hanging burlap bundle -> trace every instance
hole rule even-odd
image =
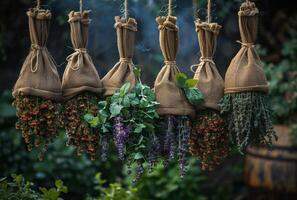
[[[226,73],[225,84],[225,93],[234,93],[248,91],[257,91],[267,93],[268,91],[268,86],[267,82],[262,66],[261,61],[256,51],[254,43],[257,35],[258,17],[259,12],[254,3],[248,1],[242,4],[238,13],[239,17],[239,27],[241,38],[241,48],[237,54],[232,60],[228,69]]]
[[[69,138],[68,144],[74,145],[77,149],[78,155],[85,152],[90,155],[92,159],[95,159],[98,150],[100,138],[98,132],[93,129],[82,117],[87,113],[95,115],[97,114],[98,108],[99,95],[102,93],[103,87],[97,71],[93,63],[91,58],[87,52],[86,48],[88,40],[88,30],[90,22],[89,15],[90,11],[85,11],[77,12],[71,11],[69,15],[69,19],[71,34],[71,39],[75,52],[69,56],[67,58],[68,63],[65,70],[62,83],[63,95],[64,99],[66,100],[64,104],[64,127]]]
[[[32,43],[30,52],[25,61],[23,65],[18,79],[14,87],[13,92],[14,97],[21,93],[25,95],[36,96],[57,101],[61,100],[61,83],[56,67],[56,65],[52,57],[46,47],[47,42],[50,23],[51,15],[50,11],[46,10],[30,9],[27,13],[29,20],[29,24],[30,38]]]
[[[16,113],[18,120],[16,123],[16,128],[22,131],[22,135],[29,151],[34,147],[41,147],[42,151],[39,156],[41,160],[43,156],[42,152],[45,152],[48,148],[48,144],[52,143],[54,138],[57,137],[57,130],[60,125],[59,104],[56,102],[62,99],[60,79],[56,68],[56,64],[47,49],[46,45],[48,37],[51,14],[49,10],[41,10],[38,8],[32,8],[27,13],[29,20],[29,28],[31,43],[32,43],[30,52],[23,65],[18,79],[14,87],[13,92],[14,101],[13,104],[16,108]]]
[[[184,93],[181,89],[176,86],[176,82],[175,78],[176,74],[180,72],[175,62],[178,49],[179,38],[178,37],[178,28],[176,24],[177,18],[173,16],[169,16],[165,17],[158,17],[156,20],[159,25],[160,34],[159,38],[160,42],[160,47],[163,55],[165,59],[165,64],[159,73],[155,81],[155,91],[157,100],[160,104],[157,112],[161,115],[176,115],[193,116],[195,113],[194,109],[189,103]]]
[[[194,77],[198,82],[197,86],[204,96],[204,104],[197,108],[196,116],[194,120],[190,137],[190,150],[191,154],[198,157],[201,162],[201,168],[204,170],[211,170],[215,167],[220,164],[223,159],[228,155],[229,149],[228,136],[225,127],[225,123],[218,112],[219,108],[218,104],[224,94],[224,82],[215,65],[213,58],[216,49],[217,37],[221,28],[221,26],[216,23],[211,23],[203,22],[199,19],[195,21],[196,30],[198,34],[198,39],[201,53],[200,64],[198,64]]]
[[[136,85],[136,79],[133,70],[134,65],[133,64],[132,59],[134,52],[135,34],[137,30],[137,23],[135,19],[131,18],[126,19],[118,16],[115,19],[115,28],[117,32],[117,41],[119,54],[120,58],[119,62],[115,64],[115,65],[105,76],[102,80],[105,89],[104,96],[110,96],[124,84],[127,82],[131,82],[131,89]]]
[[[197,65],[197,69],[193,78],[199,81],[197,87],[200,89],[204,96],[204,103],[199,109],[211,108],[217,110],[219,110],[218,103],[224,94],[224,82],[216,67],[215,62],[214,64],[213,58],[215,51],[216,47],[217,39],[221,26],[216,23],[209,23],[203,22],[198,19],[195,23],[198,36],[199,44],[201,53],[200,64]]]
[[[95,94],[100,95],[103,89],[102,84],[97,71],[93,63],[91,58],[87,52],[86,48],[88,40],[88,30],[90,21],[89,16],[90,11],[76,12],[72,11],[69,15],[69,20],[71,31],[71,39],[75,52],[67,58],[68,63],[65,70],[63,77],[62,84],[63,96],[65,100],[69,99],[82,92],[91,92]]]
[[[271,110],[267,94],[268,92],[268,86],[260,59],[256,51],[254,43],[256,39],[258,22],[258,10],[253,2],[247,1],[241,4],[239,14],[239,24],[241,39],[241,49],[233,59],[227,71],[225,78],[225,95],[220,104],[222,110],[221,111],[226,117],[228,124],[229,133],[232,135],[233,140],[241,150],[250,144],[270,144],[275,137],[275,133],[272,126],[271,114]]]
[[[157,112],[161,115],[159,135],[158,135],[161,146],[161,154],[163,158],[163,162],[165,167],[170,160],[178,160],[179,164],[180,176],[184,177],[187,170],[187,165],[188,143],[190,132],[190,128],[189,117],[193,117],[195,114],[195,110],[188,101],[183,90],[176,85],[176,75],[180,72],[176,64],[176,59],[179,43],[178,27],[176,26],[177,18],[171,15],[171,1],[169,1],[169,11],[168,16],[161,16],[156,18],[156,20],[159,25],[159,40],[162,53],[165,60],[165,64],[156,78],[154,88],[157,100],[160,104],[158,107]]]

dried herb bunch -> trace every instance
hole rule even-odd
[[[34,147],[42,149],[38,157],[42,160],[43,158],[43,153],[47,151],[48,147],[58,135],[58,128],[61,127],[60,120],[60,114],[59,112],[60,108],[59,104],[51,100],[35,96],[27,96],[20,92],[14,99],[13,105],[16,109],[16,114],[18,118],[16,125],[16,129],[21,130],[24,140],[27,146],[28,151],[31,151]]]
[[[150,169],[152,169],[157,161],[157,157],[156,153],[159,145],[159,143],[155,134],[155,125],[154,127],[155,120],[158,116],[156,109],[158,104],[153,90],[148,86],[141,83],[140,78],[140,70],[135,67],[134,72],[139,81],[133,89],[130,83],[125,84],[111,96],[106,98],[106,101],[99,101],[99,110],[96,116],[90,113],[89,113],[84,116],[85,120],[94,127],[97,127],[100,131],[100,137],[107,138],[111,135],[118,152],[118,158],[126,162],[128,166],[128,173],[131,174],[131,167],[134,163],[137,165],[135,182],[139,179],[144,172],[144,163],[147,162]]]
[[[190,122],[188,116],[180,116],[168,115],[163,117],[161,121],[160,130],[158,136],[160,143],[160,152],[158,152],[163,159],[164,166],[167,166],[170,161],[178,160],[180,171],[180,176],[183,177],[186,175],[187,169],[187,161],[189,152],[189,148],[190,126]]]
[[[264,144],[268,145],[271,144],[273,139],[277,139],[276,133],[273,128],[272,119],[272,113],[268,96],[261,92],[244,92],[238,93],[225,94],[224,98],[220,101],[221,112],[225,118],[227,123],[228,131],[231,137],[233,142],[238,146],[241,151],[244,150],[246,146],[250,144],[255,145]]]
[[[97,114],[98,109],[98,105],[97,103],[99,100],[98,96],[94,94],[87,92],[78,95],[68,100],[64,103],[63,118],[63,124],[67,134],[68,138],[68,145],[72,145],[76,147],[78,155],[83,154],[81,153],[86,153],[90,155],[91,159],[95,159],[96,155],[98,151],[99,139],[99,133],[84,120],[83,116],[87,113]]]
[[[191,133],[190,138],[190,151],[192,155],[198,157],[201,162],[201,166],[202,170],[212,170],[221,163],[223,159],[227,156],[230,150],[229,143],[229,139],[226,130],[224,121],[221,117],[217,110],[207,109],[200,112],[197,115],[193,124]]]

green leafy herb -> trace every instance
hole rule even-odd
[[[198,84],[198,80],[192,79],[188,79],[187,75],[183,73],[178,73],[175,78],[176,80],[176,85],[183,90],[188,100],[192,105],[197,106],[201,105],[204,101],[204,97],[202,93],[196,86]]]

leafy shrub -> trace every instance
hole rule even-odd
[[[15,199],[36,200],[63,200],[60,197],[62,193],[67,193],[68,189],[65,185],[64,187],[63,181],[59,180],[56,180],[55,185],[55,187],[48,189],[43,187],[39,188],[39,192],[33,189],[34,183],[25,180],[23,176],[21,175],[17,175],[13,174],[11,177],[13,178],[12,182],[10,182],[5,178],[0,179],[0,199]]]

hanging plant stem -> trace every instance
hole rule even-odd
[[[162,120],[162,124],[159,130],[166,130],[158,135],[161,146],[161,150],[160,154],[163,158],[163,166],[167,166],[170,161],[177,159],[179,163],[180,172],[180,176],[183,177],[186,175],[187,167],[187,162],[189,147],[190,125],[189,118],[186,116],[180,116],[166,115]]]
[[[266,145],[270,145],[273,139],[277,139],[273,126],[271,118],[272,118],[272,112],[270,107],[269,98],[266,94],[259,92],[244,92],[238,93],[225,94],[224,98],[220,101],[221,112],[226,118],[227,125],[230,136],[232,140],[238,147],[240,151],[243,151],[247,145],[260,145],[258,144]]]
[[[46,99],[39,97],[31,96],[27,96],[21,93],[16,96],[14,100],[13,105],[16,109],[16,114],[18,118],[16,125],[16,129],[21,130],[24,140],[27,146],[28,151],[31,151],[34,147],[38,147],[43,148],[39,155],[39,159],[42,160],[43,158],[43,152],[46,152],[48,149],[48,145],[52,143],[54,139],[58,136],[58,128],[61,127],[59,113],[59,104],[51,100]]]
[[[86,122],[84,120],[82,116],[87,113],[91,113],[96,114],[98,111],[98,107],[97,103],[99,99],[96,95],[86,92],[81,94],[80,94],[65,102],[63,115],[64,115],[63,121],[66,132],[68,136],[68,144],[76,147],[78,155],[83,154],[81,153],[86,153],[90,155],[91,159],[95,159],[96,155],[98,151],[99,143],[99,133],[92,127]],[[107,152],[105,149],[103,153]]]
[[[223,159],[227,156],[230,150],[229,144],[229,140],[225,126],[224,120],[221,117],[217,111],[210,109],[202,111],[197,115],[195,120],[193,123],[192,129],[190,137],[190,151],[192,155],[198,157],[201,162],[201,166],[202,170],[212,170],[221,163]]]

